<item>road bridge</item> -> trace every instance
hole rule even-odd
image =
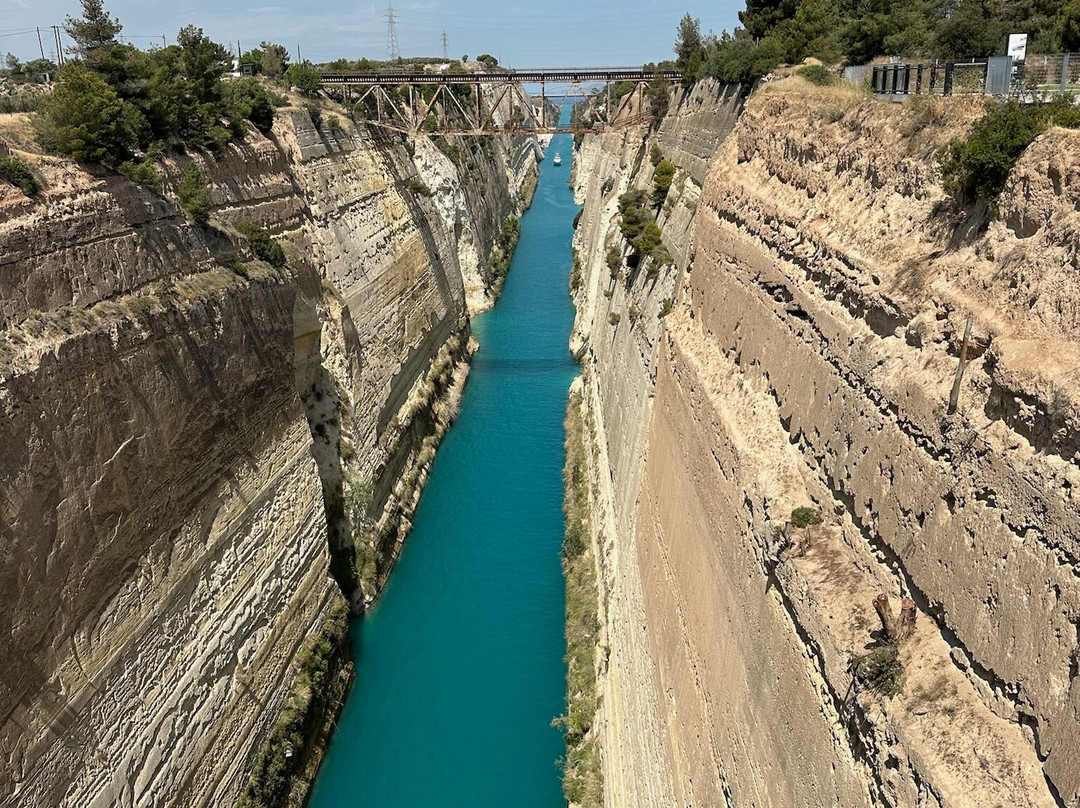
[[[438,72],[420,71],[365,73],[321,72],[322,89],[352,104],[359,115],[371,125],[411,134],[423,131],[442,134],[490,135],[495,134],[544,134],[612,131],[647,122],[651,117],[645,91],[656,78],[666,82],[682,80],[679,70],[646,70],[642,68],[596,67],[592,68],[567,68],[495,69],[476,72]],[[560,126],[558,113],[549,108],[553,97],[583,101],[587,113],[570,125]],[[539,86],[539,97],[529,96],[523,85]]]

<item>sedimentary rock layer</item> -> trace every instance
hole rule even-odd
[[[581,246],[587,256],[579,330],[588,336],[599,481],[609,480],[611,508],[599,525],[607,552],[609,670],[604,711],[612,725],[605,750],[612,805],[1077,805],[1080,801],[1077,526],[1075,501],[1076,290],[1067,277],[1076,249],[1072,134],[1052,131],[1031,145],[1014,172],[995,221],[984,229],[985,209],[960,207],[943,194],[935,154],[979,114],[975,104],[933,101],[907,108],[865,99],[853,90],[818,90],[792,78],[754,94],[731,135],[719,142],[696,210],[688,263],[656,283],[676,285],[670,313],[654,326],[649,317],[650,283],[630,277],[603,300],[608,270],[601,264],[613,212],[593,202],[605,183],[648,185],[648,169],[627,177],[619,143],[584,143],[599,168],[587,191]],[[916,636],[901,646],[904,691],[891,699],[853,686],[848,659],[873,644],[873,597],[879,592],[912,598],[918,611]],[[802,504],[821,510],[826,523],[781,552],[776,532]],[[975,325],[957,414],[946,409],[967,316]],[[608,313],[634,302],[643,314],[634,329],[608,325]],[[682,236],[664,232],[673,255]],[[659,738],[638,741],[630,726]]]
[[[46,181],[34,200],[8,191],[0,200],[0,579],[7,597],[0,607],[0,632],[7,640],[0,658],[0,804],[15,806],[220,806],[234,803],[289,685],[293,659],[337,590],[328,573],[329,549],[351,554],[357,532],[342,504],[350,481],[371,491],[365,514],[375,528],[391,522],[381,551],[391,559],[416,490],[403,491],[397,478],[422,472],[425,443],[442,416],[434,401],[420,418],[412,407],[446,344],[467,344],[466,278],[476,286],[502,219],[516,212],[521,188],[535,162],[531,139],[455,143],[468,162],[454,163],[424,139],[425,160],[413,160],[403,142],[358,129],[336,108],[326,107],[318,128],[301,107],[280,110],[269,138],[253,132],[218,155],[172,155],[162,162],[163,185],[149,191],[121,178],[24,152]],[[208,227],[192,226],[173,200],[175,185],[193,163],[210,181],[212,218]],[[285,246],[287,265],[275,269],[254,258],[232,226],[262,225]],[[469,252],[457,249],[463,231],[472,234]]]

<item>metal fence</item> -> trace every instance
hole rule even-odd
[[[1047,97],[1064,93],[1080,93],[1080,54],[1029,56],[1026,61],[1018,62],[1007,56],[962,62],[936,62],[928,64],[914,64],[896,63],[869,67],[871,89],[878,94],[900,96],[920,94],[932,95],[985,94],[1002,96]],[[852,70],[852,78],[865,76],[865,72]]]
[[[1080,54],[1064,54],[1060,55],[1041,55],[1028,57],[1023,66],[1023,81],[1025,89],[1042,94],[1073,93],[1080,92]]]
[[[985,92],[987,81],[987,62],[914,64],[893,64],[873,66],[871,74],[871,87],[874,93],[892,95],[933,95],[978,94]]]

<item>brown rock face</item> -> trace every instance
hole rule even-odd
[[[650,282],[639,275],[608,286],[604,254],[615,237],[614,207],[593,201],[609,176],[615,188],[650,185],[649,169],[630,177],[615,142],[586,141],[583,153],[603,168],[589,178],[579,244],[585,268],[577,330],[589,342],[587,394],[597,435],[596,482],[609,490],[609,508],[594,525],[606,550],[606,777],[617,805],[1080,805],[1080,678],[1077,671],[1080,594],[1075,425],[1076,286],[1066,276],[1075,241],[1074,133],[1050,132],[1030,147],[1015,171],[995,222],[980,233],[977,212],[956,210],[941,191],[935,151],[978,115],[965,101],[937,108],[883,104],[844,90],[818,91],[793,78],[755,94],[729,137],[720,134],[689,238],[660,220],[679,268],[662,274],[656,285],[674,300],[662,321],[649,318]],[[905,633],[895,668],[854,663],[880,646],[873,598],[883,591],[907,610],[892,616]],[[777,537],[793,509],[808,503],[826,516],[806,551],[780,550]],[[957,414],[946,412],[967,315],[975,318]],[[646,314],[634,329],[607,326],[607,312],[631,303]],[[648,742],[625,740],[632,730],[660,736]]]
[[[163,195],[112,176],[91,176],[66,163],[30,155],[47,181],[36,199],[0,197],[0,584],[7,595],[0,612],[0,806],[226,806],[234,803],[291,681],[294,657],[336,593],[327,550],[350,553],[368,529],[386,537],[372,559],[377,574],[354,599],[373,596],[391,563],[448,408],[420,390],[453,396],[469,331],[463,278],[483,264],[503,218],[516,211],[520,187],[534,162],[535,143],[524,138],[475,154],[472,173],[442,158],[413,162],[402,146],[380,145],[343,119],[340,132],[319,131],[300,109],[280,110],[271,139],[253,134],[215,159],[194,156],[166,164]],[[194,228],[172,200],[172,190],[190,160],[198,161],[212,181],[213,224]],[[288,264],[279,270],[255,260],[228,224],[264,225],[285,247]],[[352,485],[372,491],[360,525],[344,507]],[[434,196],[419,198],[405,190],[406,178],[419,170]],[[455,227],[472,233],[471,267],[462,267]]]

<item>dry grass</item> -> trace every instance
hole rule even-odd
[[[32,153],[40,153],[31,123],[31,116],[26,113],[12,113],[8,114],[0,114],[0,140],[12,148],[21,151]]]
[[[933,712],[941,714],[951,718],[955,716],[957,710],[955,698],[957,694],[957,688],[945,675],[940,674],[928,684],[919,683],[913,686],[907,706],[910,712],[918,715],[922,715]]]

